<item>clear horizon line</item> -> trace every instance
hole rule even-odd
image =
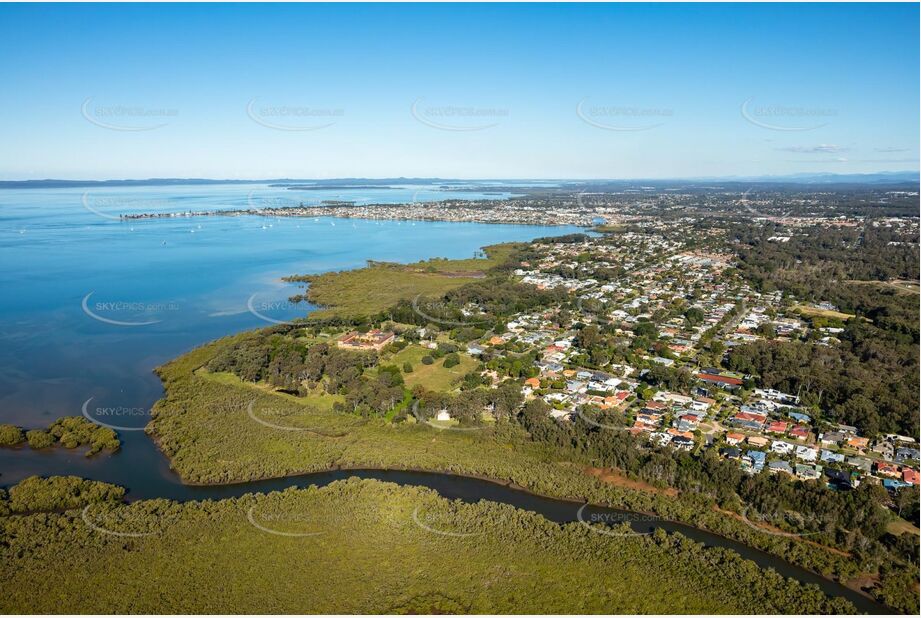
[[[345,181],[365,180],[370,181],[459,181],[468,182],[491,181],[524,181],[545,182],[556,181],[579,182],[678,181],[695,181],[763,179],[783,179],[801,177],[836,176],[861,176],[915,174],[921,174],[921,169],[905,169],[903,170],[881,170],[869,172],[793,172],[785,174],[752,174],[689,176],[603,177],[484,177],[406,176],[377,176],[298,177],[252,178],[236,178],[160,176],[129,178],[68,178],[60,177],[0,179],[0,185],[8,183],[68,182],[77,183],[90,183],[171,181],[175,182],[188,181],[222,183],[298,182]]]

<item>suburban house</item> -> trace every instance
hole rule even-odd
[[[762,428],[766,419],[766,415],[747,412],[740,412],[729,419],[729,423],[734,426],[753,431],[760,431]]]
[[[829,485],[842,489],[851,489],[850,476],[847,472],[841,470],[830,468],[824,468],[824,474],[828,480]]]
[[[774,441],[771,445],[772,452],[783,455],[788,454],[794,451],[794,446],[786,442],[780,441]]]
[[[766,431],[770,433],[773,433],[782,435],[786,433],[788,427],[788,423],[783,421],[773,421],[767,426]]]
[[[710,370],[706,370],[697,374],[697,378],[705,382],[710,383],[727,390],[735,390],[739,388],[744,384],[741,378]]]
[[[797,464],[795,470],[796,476],[802,480],[816,480],[820,478],[822,474],[822,467],[817,465],[811,465]]]
[[[851,436],[846,442],[846,446],[857,450],[862,451],[866,450],[869,444],[869,439],[864,437]]]
[[[760,451],[748,450],[743,459],[743,464],[746,464],[750,466],[750,471],[754,473],[758,473],[764,468],[766,461],[766,454]]]
[[[838,445],[847,439],[847,435],[842,432],[838,431],[833,431],[820,434],[819,439],[822,445],[829,446]]]
[[[734,432],[730,432],[726,434],[726,440],[727,444],[731,445],[735,445],[741,443],[745,439],[745,435],[741,433]]]
[[[475,344],[469,344],[467,347],[467,353],[473,356],[477,356],[481,355],[485,351],[482,346]]]
[[[898,465],[884,462],[876,462],[876,473],[879,475],[895,478],[902,478],[902,472]]]
[[[768,463],[768,470],[773,474],[781,472],[785,473],[789,475],[794,475],[794,470],[789,463],[783,460],[776,460]]]

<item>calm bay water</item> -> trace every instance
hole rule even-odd
[[[163,392],[152,368],[205,342],[231,333],[267,325],[247,307],[268,318],[282,320],[305,315],[310,305],[292,305],[286,300],[298,287],[280,281],[284,275],[361,268],[368,259],[408,262],[431,257],[466,258],[484,245],[568,232],[574,228],[427,222],[400,222],[323,218],[205,217],[118,221],[121,213],[194,211],[319,203],[323,200],[349,200],[358,203],[392,203],[459,198],[503,197],[508,194],[439,191],[434,187],[295,191],[261,185],[229,185],[120,188],[0,190],[0,368],[0,421],[30,428],[44,426],[59,417],[104,408],[109,415],[99,420],[127,428],[119,433],[124,445],[120,454],[87,459],[80,453],[58,449],[47,452],[0,449],[0,485],[9,485],[30,474],[75,474],[122,484],[138,495],[169,495],[178,480],[141,429],[147,422],[149,409]]]

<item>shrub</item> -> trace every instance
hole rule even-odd
[[[123,488],[107,483],[83,479],[73,476],[55,476],[47,478],[34,476],[26,478],[10,488],[8,495],[10,511],[17,512],[49,511],[84,507],[87,504],[97,502],[118,502],[124,498],[125,492]]]
[[[33,449],[41,449],[50,447],[55,444],[55,438],[48,431],[40,429],[35,429],[27,432],[26,436],[29,446]]]
[[[80,416],[70,416],[57,419],[48,429],[52,436],[56,437],[60,444],[66,448],[76,448],[83,445],[89,445],[90,449],[85,453],[89,456],[105,449],[114,452],[120,447],[120,443],[115,432],[110,428],[100,426]]]
[[[2,424],[0,427],[0,446],[14,446],[22,443],[25,437],[22,429],[16,426],[8,424]]]
[[[456,366],[460,363],[460,359],[458,354],[456,352],[452,352],[445,357],[443,364],[444,368],[450,368]]]
[[[431,365],[434,363],[434,359],[431,355],[427,355],[423,357],[422,356],[421,362],[425,365]]]
[[[406,373],[411,373],[413,372],[413,368],[412,364],[407,361],[403,365],[403,372]]]

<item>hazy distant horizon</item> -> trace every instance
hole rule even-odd
[[[580,183],[677,182],[755,182],[813,183],[817,180],[848,182],[872,181],[915,182],[921,179],[921,170],[902,170],[898,171],[880,170],[881,171],[849,174],[829,172],[804,172],[779,175],[740,176],[615,178],[578,178],[574,177],[518,178],[498,177],[488,178],[432,177],[406,176],[400,177],[347,176],[343,177],[255,178],[223,178],[171,177],[121,178],[37,178],[0,180],[0,188],[26,188],[30,185],[47,189],[49,185],[65,187],[91,186],[137,186],[165,184],[179,185],[212,184],[316,183],[369,181],[393,184],[469,183]]]

